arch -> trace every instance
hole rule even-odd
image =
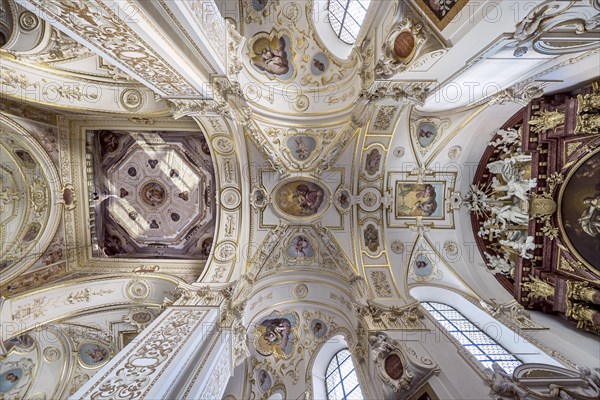
[[[327,369],[329,365],[330,360],[334,357],[336,353],[343,349],[348,348],[348,343],[343,335],[338,334],[329,338],[321,347],[318,351],[313,363],[312,368],[313,396],[314,399],[327,399],[326,381],[325,381]]]
[[[472,334],[485,341],[483,334],[511,355],[521,363],[543,363],[558,366],[563,366],[562,364],[539,349],[519,334],[498,321],[490,315],[458,293],[443,288],[426,286],[412,288],[410,294],[422,303],[437,303],[442,304],[453,309],[468,322],[461,322],[464,326],[473,325],[481,334]],[[431,308],[424,307],[436,322],[445,332],[454,337],[452,331],[456,332],[460,331],[454,328],[446,329],[446,326],[450,326],[447,322],[437,318],[439,314],[431,314]],[[479,357],[471,352],[485,367],[489,366],[483,356]],[[472,345],[466,344],[467,340],[462,337],[456,341],[464,346]],[[509,372],[508,364],[500,364]],[[469,327],[470,331],[474,331],[473,327]]]

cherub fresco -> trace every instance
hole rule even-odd
[[[396,189],[396,218],[411,217],[428,217],[435,218],[442,217],[443,209],[439,205],[442,200],[443,190],[443,183],[425,183],[421,184],[413,183],[402,183],[398,182]]]
[[[290,68],[289,66],[288,55],[285,50],[286,44],[284,38],[280,37],[276,42],[275,46],[270,44],[261,48],[260,53],[256,53],[258,57],[254,57],[252,61],[253,65],[260,70],[275,75],[284,75],[288,73]]]

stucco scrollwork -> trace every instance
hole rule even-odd
[[[155,383],[157,374],[168,365],[168,362],[187,341],[200,325],[207,313],[206,310],[172,310],[154,329],[147,333],[132,350],[130,354],[125,354],[120,362],[114,365],[107,374],[83,395],[90,398],[103,399],[132,399],[144,397]]]

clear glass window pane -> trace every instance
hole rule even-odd
[[[335,34],[343,41],[349,44],[353,44],[355,42],[367,12],[371,0],[329,0],[328,6],[330,23]]]
[[[348,349],[343,349],[335,355],[330,362],[327,369],[326,388],[328,400],[364,400],[361,392],[357,376],[350,353]]]
[[[468,351],[487,368],[491,368],[493,362],[497,361],[507,373],[512,373],[516,367],[523,363],[498,343],[452,307],[440,303],[432,302],[423,302],[422,305],[432,316],[441,325]]]

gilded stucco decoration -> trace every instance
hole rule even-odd
[[[175,72],[163,58],[148,44],[141,39],[123,20],[128,18],[128,14],[119,14],[101,3],[93,2],[84,5],[62,3],[57,1],[43,3],[35,0],[32,5],[44,10],[48,16],[61,23],[72,28],[76,34],[84,38],[95,46],[113,57],[125,68],[134,71],[150,85],[162,93],[171,95],[176,94],[196,95],[200,94],[183,76]],[[78,22],[75,24],[69,23],[73,20]],[[106,32],[112,32],[108,36]]]
[[[404,342],[393,338],[384,332],[377,331],[370,333],[368,340],[370,345],[372,358],[379,378],[384,384],[385,388],[383,393],[387,396],[397,396],[399,392],[409,396],[413,393],[431,376],[439,370],[437,364],[427,356],[420,354],[414,349],[410,347]]]
[[[37,257],[27,256],[31,252],[46,252],[59,227],[62,209],[58,204],[58,197],[60,182],[57,171],[51,159],[29,130],[17,120],[3,114],[0,117],[1,130],[0,141],[0,150],[3,162],[0,168],[0,237],[3,244],[0,251],[0,270],[4,284],[37,262]],[[50,254],[44,254],[49,264],[53,262]]]

